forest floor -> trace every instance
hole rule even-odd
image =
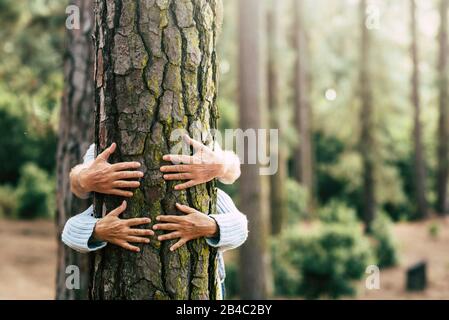
[[[449,299],[449,219],[433,219],[423,223],[402,223],[394,225],[394,233],[399,246],[400,256],[400,264],[394,268],[381,271],[381,290],[368,291],[364,287],[364,281],[359,283],[359,294],[356,299]],[[53,299],[55,290],[56,264],[56,232],[53,221],[39,221],[29,222],[0,220],[0,299]],[[404,290],[405,284],[405,272],[408,267],[422,260],[426,260],[428,264],[429,287],[425,292],[415,293],[408,293]],[[432,226],[438,226],[439,233],[437,237],[432,237],[429,231]]]
[[[433,218],[426,222],[414,223],[399,223],[394,226],[394,234],[398,244],[399,260],[399,266],[381,271],[380,278],[380,290],[369,290],[365,289],[365,281],[360,282],[357,299],[449,299],[449,218]],[[428,288],[422,292],[409,293],[405,290],[406,282],[406,272],[408,268],[422,261],[427,261],[427,266]],[[438,235],[432,236],[431,230],[436,228]]]
[[[57,249],[55,224],[51,221],[35,221],[29,222],[0,220],[0,300],[10,299],[44,299],[49,300],[54,299],[55,295],[56,263]]]

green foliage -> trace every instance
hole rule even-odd
[[[32,162],[44,169],[50,174],[54,172],[55,166],[56,136],[56,117],[61,99],[63,80],[63,38],[65,33],[64,22],[64,3],[53,0],[39,0],[31,2],[23,0],[0,0],[0,72],[2,80],[0,84],[0,135],[4,138],[0,139],[0,184],[9,183],[15,185],[19,179],[20,169],[26,162]]]
[[[308,204],[307,197],[308,197],[306,189],[299,184],[293,179],[287,179],[287,201],[288,219],[289,223],[295,223],[299,221],[306,220],[311,218],[309,213],[307,210],[307,202]]]
[[[10,105],[4,102],[0,102],[0,134],[2,138],[0,141],[0,183],[11,182],[15,182],[18,178],[20,169],[26,160],[26,152],[24,147],[27,145],[28,139],[26,135],[26,125],[23,120],[23,116],[20,112]]]
[[[287,237],[281,237],[273,240],[271,244],[272,262],[272,268],[274,279],[274,285],[275,295],[279,297],[294,297],[299,294],[300,278],[300,272],[291,262],[291,260],[285,258],[289,256],[288,252],[291,248],[290,244],[285,242]]]
[[[226,276],[225,280],[226,296],[225,298],[228,299],[237,297],[239,293],[239,285],[238,270],[238,266],[234,263],[228,263],[230,264],[226,264]]]
[[[324,207],[319,210],[319,217],[321,222],[329,224],[334,223],[338,223],[350,225],[353,225],[357,223],[357,217],[356,213],[354,209],[350,208],[345,204],[334,200]]]
[[[55,191],[54,180],[50,178],[46,172],[39,168],[34,164],[26,164],[22,169],[20,178],[17,189],[17,217],[23,219],[43,218],[50,217],[53,215],[55,207],[55,201],[54,197]]]
[[[318,229],[311,233],[306,233],[296,230],[289,230],[273,247],[273,255],[278,258],[273,260],[273,265],[277,294],[288,296],[300,295],[308,299],[316,299],[322,297],[338,298],[342,296],[355,294],[353,281],[361,278],[372,259],[372,254],[368,240],[362,233],[358,225],[332,224],[321,224]]]
[[[380,213],[376,218],[373,223],[372,236],[375,241],[374,247],[374,251],[376,256],[377,264],[380,268],[384,268],[391,267],[396,265],[398,261],[397,252],[397,247],[392,235],[391,227],[392,223],[391,219],[384,213]]]
[[[0,218],[5,217],[9,218],[13,217],[16,211],[17,207],[17,200],[16,193],[13,187],[8,185],[3,185],[5,186],[0,186]]]
[[[439,237],[441,229],[439,224],[435,222],[434,222],[430,224],[428,228],[428,232],[431,238],[436,239]]]

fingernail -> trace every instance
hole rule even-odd
[[[179,190],[180,189],[179,186],[175,186],[174,188],[175,190]]]
[[[153,229],[156,230],[159,228],[157,226],[153,226]]]
[[[156,220],[159,221],[161,221],[159,220],[161,219],[159,215],[157,218],[156,216]]]
[[[170,157],[168,155],[164,155],[166,156],[163,156],[163,160],[167,161],[167,159],[168,161]]]
[[[162,241],[162,237],[158,237],[158,240],[161,241]]]
[[[148,245],[150,242],[150,240],[148,239],[145,241]]]

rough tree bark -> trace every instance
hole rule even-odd
[[[422,142],[421,106],[419,89],[420,85],[418,42],[417,27],[416,8],[416,4],[415,0],[410,0],[411,28],[412,43],[411,44],[411,52],[413,67],[413,72],[411,80],[412,86],[412,92],[411,97],[414,108],[414,129],[413,133],[414,149],[414,179],[415,195],[417,204],[416,208],[418,217],[423,218],[427,216],[426,182],[426,172],[424,156],[424,148]]]
[[[296,55],[294,81],[295,95],[295,107],[294,122],[299,135],[299,143],[294,152],[294,170],[297,181],[306,189],[308,196],[308,208],[313,209],[314,198],[313,153],[311,125],[312,121],[311,109],[309,96],[309,73],[307,63],[307,45],[306,36],[302,22],[303,0],[293,0],[294,22],[294,46]]]
[[[94,65],[92,36],[93,24],[93,0],[71,0],[70,5],[76,5],[80,10],[80,17],[81,29],[67,30],[67,39],[64,70],[66,87],[64,92],[60,115],[59,135],[57,157],[57,179],[58,187],[56,220],[58,231],[58,263],[57,268],[56,299],[64,300],[83,299],[88,299],[88,290],[89,269],[88,256],[79,254],[63,245],[59,238],[67,219],[85,210],[89,205],[88,201],[80,200],[73,196],[70,190],[69,174],[71,169],[82,161],[83,156],[89,145],[93,142],[94,122],[93,66]],[[81,290],[70,290],[66,288],[66,267],[72,265],[80,267]]]
[[[372,223],[375,217],[376,209],[375,180],[375,146],[374,135],[373,98],[371,83],[370,52],[371,52],[371,35],[365,23],[366,19],[367,0],[360,0],[361,42],[360,78],[361,114],[360,112],[361,128],[360,150],[363,164],[363,211],[365,227],[366,232],[371,232]]]
[[[244,299],[265,299],[271,292],[270,273],[270,257],[268,247],[269,225],[269,182],[267,178],[259,174],[260,165],[251,165],[246,162],[242,167],[242,173],[240,181],[240,203],[242,211],[246,213],[249,221],[250,230],[248,239],[241,249],[240,254],[241,296]],[[266,89],[266,60],[264,54],[265,48],[264,43],[265,25],[264,2],[259,0],[239,0],[239,71],[240,129],[245,130],[255,130],[266,127],[266,101],[265,97]],[[255,148],[250,145],[248,149]]]
[[[448,21],[447,13],[449,6],[449,0],[440,0],[440,20],[439,43],[440,47],[439,52],[439,61],[438,65],[439,79],[439,89],[440,93],[439,102],[439,117],[438,140],[438,144],[437,157],[438,161],[437,172],[437,209],[440,214],[447,214],[449,211],[448,184],[449,172],[449,146],[448,142],[449,136],[449,119],[448,100],[449,96],[448,87],[449,83],[448,44],[448,33],[447,35]]]
[[[184,192],[173,192],[174,183],[165,183],[159,170],[163,162],[161,157],[180,141],[171,141],[170,137],[174,129],[187,129],[192,136],[202,138],[203,142],[211,142],[210,130],[216,128],[218,113],[216,104],[218,79],[217,72],[216,41],[222,18],[222,0],[96,0],[96,51],[96,133],[98,153],[113,142],[117,142],[119,148],[112,161],[138,161],[142,163],[145,175],[142,186],[128,203],[128,208],[123,217],[150,217],[154,221],[158,214],[176,214],[175,202],[187,204],[203,212],[215,212],[216,191],[213,183],[204,184]],[[216,252],[207,246],[204,239],[191,242],[174,253],[169,251],[170,243],[153,240],[150,245],[141,246],[141,254],[130,253],[110,245],[95,257],[91,287],[91,299],[213,299],[217,298],[216,265]],[[100,215],[117,207],[121,199],[97,196],[95,202],[96,214]]]
[[[268,75],[268,96],[271,127],[279,130],[279,148],[277,153],[277,157],[279,162],[278,168],[278,172],[270,177],[271,203],[271,232],[274,236],[281,232],[287,216],[287,192],[286,188],[287,174],[287,151],[283,143],[284,139],[285,121],[285,98],[284,82],[282,72],[281,53],[282,55],[282,16],[284,8],[284,0],[275,0],[271,2],[271,7],[268,13],[268,18],[269,52]]]

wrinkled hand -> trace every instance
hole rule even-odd
[[[189,241],[205,237],[214,237],[218,231],[218,226],[214,219],[194,209],[184,205],[176,204],[177,208],[187,215],[181,216],[159,216],[156,218],[159,223],[153,226],[154,230],[172,231],[171,232],[158,237],[159,242],[168,240],[179,239],[177,243],[170,248],[171,251],[175,251],[184,245]]]
[[[109,157],[115,152],[117,145],[114,143],[102,153],[86,168],[79,173],[79,184],[86,193],[94,192],[111,195],[126,197],[133,197],[133,192],[125,189],[132,189],[140,187],[140,181],[135,181],[145,176],[141,171],[134,171],[142,166],[137,162],[126,162],[114,164],[108,164]]]
[[[164,179],[168,181],[179,181],[188,180],[185,183],[175,186],[175,190],[183,190],[214,180],[212,179],[223,177],[226,171],[226,164],[220,156],[220,152],[215,152],[210,148],[195,140],[186,135],[184,138],[188,144],[192,146],[194,150],[194,156],[182,155],[165,155],[162,160],[171,162],[175,165],[164,166],[160,169],[164,174]]]
[[[112,211],[103,218],[98,221],[94,230],[93,237],[97,240],[107,242],[121,247],[127,250],[135,252],[140,252],[140,248],[139,248],[130,244],[133,243],[142,243],[146,244],[150,243],[150,239],[146,238],[146,237],[155,235],[153,231],[148,229],[136,229],[131,227],[134,227],[144,225],[151,223],[151,219],[147,218],[137,218],[125,220],[119,218],[119,216],[126,210],[127,204],[125,200],[121,206]]]

